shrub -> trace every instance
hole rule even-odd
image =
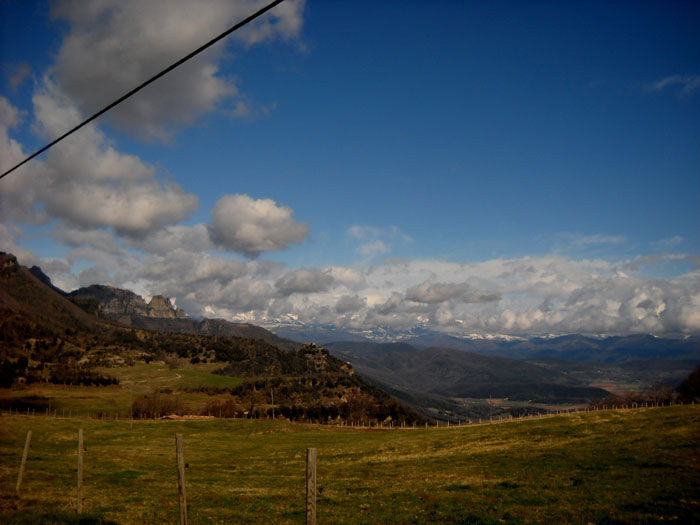
[[[182,414],[184,410],[184,405],[182,401],[179,397],[162,394],[157,391],[149,395],[145,395],[138,398],[133,401],[131,407],[131,413],[133,418],[156,418],[172,414]]]
[[[204,415],[210,415],[227,418],[233,418],[242,416],[244,409],[241,405],[231,398],[230,400],[222,401],[213,400],[208,403],[201,413]]]

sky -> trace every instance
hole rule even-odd
[[[146,297],[163,294],[193,317],[215,317],[272,327],[278,323],[333,326],[360,333],[378,330],[395,334],[423,328],[455,335],[650,334],[670,336],[700,335],[700,31],[700,5],[696,2],[402,2],[287,0],[260,19],[176,70],[0,181],[0,250],[14,253],[23,265],[39,265],[64,291],[99,283],[128,288]],[[68,129],[262,6],[260,1],[113,0],[55,1],[0,0],[0,170],[5,171]]]

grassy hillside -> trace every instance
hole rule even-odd
[[[125,418],[132,414],[139,418],[148,418],[171,414],[192,415],[215,415],[223,417],[256,417],[281,416],[294,421],[325,422],[329,420],[353,422],[385,421],[422,423],[424,418],[357,376],[349,366],[315,347],[293,352],[284,352],[268,345],[263,348],[227,349],[233,359],[227,363],[193,363],[184,358],[169,360],[169,364],[159,361],[137,362],[129,366],[96,367],[93,373],[109,375],[119,383],[106,386],[67,385],[38,382],[17,385],[11,388],[0,388],[0,409],[41,414],[55,412],[59,415],[101,415],[109,419]]]
[[[634,411],[589,413],[518,422],[457,428],[374,431],[259,420],[213,420],[188,422],[63,420],[42,417],[4,416],[0,422],[0,520],[4,523],[68,522],[75,507],[77,429],[85,429],[85,510],[93,517],[117,523],[176,523],[178,514],[174,444],[175,433],[184,434],[190,523],[304,523],[304,464],[306,447],[318,448],[318,523],[561,523],[698,522],[700,518],[700,406],[675,406]],[[25,434],[30,428],[34,433],[21,500],[12,497]]]

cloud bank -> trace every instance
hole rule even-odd
[[[100,282],[130,288],[147,295],[161,294],[176,298],[178,306],[194,316],[217,317],[269,326],[283,322],[331,325],[360,332],[381,329],[396,331],[425,328],[452,334],[614,334],[647,333],[676,335],[700,333],[700,261],[688,256],[657,256],[626,261],[576,260],[559,256],[491,260],[472,263],[458,263],[435,260],[387,261],[378,265],[351,267],[290,268],[284,264],[258,260],[241,261],[182,248],[165,249],[171,245],[166,235],[157,242],[144,244],[139,252],[109,243],[109,238],[94,234],[69,251],[66,261],[93,261],[94,265],[75,274],[69,264],[35,258],[33,264],[48,265],[50,276],[64,289]],[[668,279],[644,277],[644,270],[647,264],[658,264],[660,259],[671,264],[680,263],[688,270]],[[191,228],[170,227],[174,240],[207,230],[202,224]],[[76,244],[66,236],[63,241]],[[146,245],[153,250],[142,251]]]

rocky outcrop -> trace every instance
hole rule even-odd
[[[134,316],[154,318],[183,319],[188,318],[183,310],[174,308],[169,298],[158,295],[154,296],[148,304],[142,297],[130,291],[106,285],[93,285],[73,291],[67,296],[78,303],[84,303],[88,301],[93,301],[97,303],[99,312],[108,316],[120,318],[127,316]]]
[[[185,319],[187,316],[183,310],[174,308],[170,299],[159,295],[155,295],[148,304],[149,310],[148,317]]]
[[[0,252],[0,270],[4,274],[9,275],[18,271],[19,265],[15,256],[4,252]]]

